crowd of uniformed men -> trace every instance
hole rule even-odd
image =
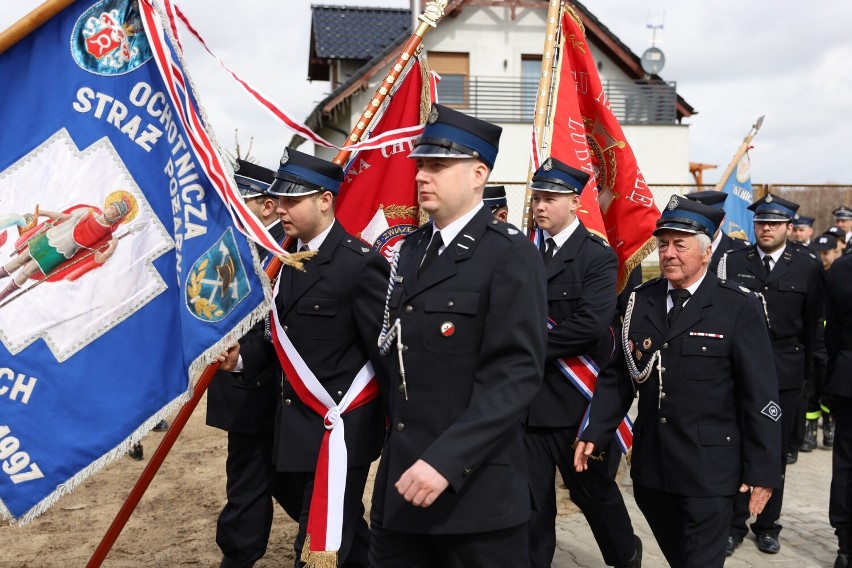
[[[505,220],[505,189],[485,186],[497,155],[501,128],[436,104],[414,147],[418,200],[431,220],[404,240],[392,265],[334,220],[335,199],[345,174],[340,166],[288,148],[276,171],[238,160],[235,177],[245,201],[276,238],[291,237],[293,251],[305,255],[303,270],[285,264],[276,279],[274,314],[220,358],[222,365],[208,392],[208,424],[228,431],[227,502],[216,525],[223,567],[251,567],[266,551],[275,500],[298,525],[295,566],[324,565],[312,552],[318,529],[310,516],[338,498],[342,512],[328,521],[342,523],[332,565],[352,567],[548,567],[555,553],[556,471],[588,522],[606,566],[641,567],[642,549],[615,478],[621,455],[616,435],[637,395],[630,468],[635,498],[670,566],[720,567],[743,540],[751,514],[758,548],[768,554],[779,552],[785,468],[799,452],[816,449],[820,417],[823,445],[835,449],[830,518],[840,542],[836,567],[852,566],[852,386],[842,375],[852,361],[852,255],[842,256],[852,230],[852,209],[835,210],[836,226],[814,239],[811,218],[798,214],[798,205],[770,193],[752,205],[756,244],[733,239],[721,231],[725,193],[710,191],[672,197],[655,226],[661,276],[643,283],[617,296],[617,256],[604,240],[583,226],[576,213],[589,175],[550,157],[531,178],[532,210],[538,229],[538,246]],[[362,501],[371,462],[379,458],[368,526]],[[343,431],[343,466],[328,447],[326,431]],[[583,373],[598,374],[594,394],[580,389]]]

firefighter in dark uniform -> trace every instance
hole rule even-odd
[[[662,277],[650,280],[636,289],[629,303],[616,357],[599,374],[588,423],[575,450],[575,467],[583,471],[598,448],[605,447],[638,390],[639,397],[631,464],[634,496],[670,566],[681,568],[723,567],[733,501],[738,492],[747,495],[751,486],[750,510],[759,512],[781,480],[781,440],[777,385],[772,370],[774,365],[764,315],[758,297],[731,281],[721,280],[707,270],[711,255],[710,240],[722,218],[722,211],[674,195],[656,225]]]
[[[273,516],[273,497],[280,501],[282,497],[277,490],[275,469],[271,460],[276,400],[275,391],[280,379],[280,368],[273,360],[268,365],[259,369],[253,374],[218,371],[208,387],[206,424],[229,432],[226,466],[226,488],[227,502],[218,518],[216,530],[216,541],[223,553],[221,568],[238,568],[251,566],[265,554]],[[285,234],[275,211],[277,200],[267,193],[275,171],[238,159],[235,166],[235,183],[247,206],[267,228],[273,238],[280,242]],[[261,322],[251,330],[244,341],[253,336],[262,336],[265,328]],[[258,245],[258,253],[263,260],[267,251]]]
[[[369,535],[362,500],[370,465],[378,456],[384,431],[384,421],[379,396],[365,397],[363,405],[349,407],[358,384],[373,384],[378,395],[378,380],[362,383],[357,378],[381,372],[376,338],[381,328],[381,318],[389,268],[384,258],[346,231],[334,218],[334,202],[344,175],[341,166],[286,148],[269,193],[278,197],[277,211],[287,236],[297,239],[294,249],[300,252],[315,251],[316,255],[304,261],[304,271],[285,265],[279,274],[274,316],[268,324],[273,328],[273,341],[254,341],[241,343],[239,358],[248,375],[253,369],[275,360],[287,369],[279,386],[273,458],[286,499],[284,505],[289,515],[300,523],[294,546],[297,567],[316,560],[349,567],[368,566]],[[317,542],[326,535],[307,534],[308,517],[325,510],[320,505],[327,502],[330,512],[334,498],[330,486],[338,486],[345,479],[345,491],[342,497],[342,529],[336,563],[330,559],[335,550],[315,550],[306,536]],[[332,441],[326,447],[323,434],[339,426],[344,423],[346,471],[327,467],[328,482],[315,481],[321,458],[331,464],[335,458]],[[310,393],[317,393],[316,400],[327,399],[331,406],[315,409]],[[312,561],[311,554],[324,555]],[[317,499],[316,511],[310,506]],[[370,392],[367,386],[360,393]]]
[[[798,399],[802,392],[814,349],[817,324],[822,310],[824,277],[821,265],[812,255],[790,250],[787,239],[791,230],[791,221],[799,205],[770,194],[748,207],[754,212],[754,221],[757,244],[749,248],[727,253],[720,264],[719,277],[733,280],[760,295],[765,306],[767,323],[775,361],[782,417],[782,450],[786,462],[786,451],[796,421],[802,418],[796,412]],[[781,513],[783,494],[783,486],[775,491],[767,507],[750,527],[756,536],[758,549],[764,553],[775,554],[780,550],[779,534],[782,527],[778,523]],[[735,505],[728,547],[730,554],[740,544],[748,531],[746,524],[749,516],[746,500],[740,496]]]
[[[546,304],[544,267],[538,250],[515,226],[497,221],[482,201],[483,190],[496,158],[501,128],[436,103],[410,157],[417,160],[417,188],[420,206],[433,220],[405,239],[391,275],[386,322],[391,325],[380,337],[388,352],[389,382],[383,386],[389,425],[374,487],[371,517],[372,540],[370,558],[372,568],[528,566],[527,524],[531,509],[521,416],[541,386],[546,340]]]
[[[745,240],[732,237],[723,231],[721,227],[724,220],[724,204],[729,194],[723,191],[707,190],[696,192],[688,193],[683,196],[688,199],[699,202],[703,204],[717,208],[723,212],[723,219],[712,238],[712,247],[713,253],[708,270],[715,274],[717,270],[719,262],[724,254],[731,250],[737,250],[749,246],[751,243]]]
[[[500,185],[486,186],[483,192],[483,201],[490,209],[495,218],[503,222],[507,222],[508,218],[508,207],[506,191],[504,186]]]
[[[805,247],[811,252],[816,252],[812,244],[814,232],[813,226],[815,218],[807,216],[796,214],[792,221],[792,229],[790,239],[794,242],[799,243]]]
[[[599,369],[613,354],[614,340],[611,324],[616,314],[617,257],[604,239],[589,232],[577,217],[581,193],[590,175],[549,157],[533,176],[531,208],[542,238],[548,292],[548,316],[553,325],[549,330],[543,387],[530,405],[524,421],[530,483],[535,509],[528,525],[530,563],[533,568],[550,568],[556,545],[556,514],[555,473],[558,469],[574,503],[580,508],[587,520],[606,564],[611,566],[632,567],[641,565],[641,543],[635,535],[622,495],[610,471],[616,469],[621,453],[614,437],[603,462],[595,462],[587,472],[579,473],[574,469],[572,447],[589,404],[580,390],[561,371],[560,362],[586,368],[580,357],[590,358]]]
[[[849,254],[852,249],[849,245],[852,240],[852,209],[846,206],[841,206],[834,210],[833,213],[835,225],[845,233],[844,242],[846,246],[844,254]]]
[[[849,370],[852,366],[852,294],[848,291],[852,277],[852,257],[845,255],[833,263],[827,274],[826,293],[826,318],[825,339],[828,356],[828,382],[825,390],[832,396],[832,412],[835,422],[835,436],[833,449],[832,474],[829,509],[829,520],[837,536],[839,546],[834,568],[852,568],[852,382]]]

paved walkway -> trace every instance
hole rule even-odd
[[[725,563],[726,568],[765,567],[779,566],[800,568],[833,567],[837,546],[836,537],[828,522],[828,505],[831,474],[831,452],[821,447],[810,453],[800,453],[797,463],[787,467],[787,481],[782,514],[781,551],[775,555],[767,555],[757,550],[752,533]],[[590,568],[605,567],[599,551],[582,514],[571,504],[570,508],[560,512],[557,522],[557,549],[553,564],[557,568],[585,567]],[[632,492],[632,483],[622,463],[622,471],[618,472],[623,493],[636,532],[644,542],[643,568],[666,567],[666,563],[644,518],[635,503]]]

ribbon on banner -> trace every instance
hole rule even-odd
[[[284,125],[309,140],[324,147],[340,150],[344,148],[325,140],[304,124],[296,120],[234,72],[216,55],[212,51],[200,34],[189,21],[179,7],[175,7],[175,11],[178,17],[190,33],[235,81],[242,86],[245,91]],[[418,137],[424,128],[421,124],[385,132],[378,136],[350,145],[346,146],[346,150],[353,152],[372,149],[378,149],[389,145],[408,142]]]
[[[340,548],[342,533],[344,498],[348,465],[348,458],[344,432],[343,414],[375,399],[379,393],[378,383],[375,379],[372,365],[369,361],[361,368],[338,405],[334,401],[304,361],[285,333],[278,317],[277,309],[271,309],[271,328],[273,345],[283,370],[301,401],[324,420],[325,431],[320,449],[308,519],[306,540],[303,546],[302,561],[312,567],[337,566],[337,552]],[[277,278],[272,297],[277,297],[281,278]]]
[[[558,369],[568,380],[587,400],[591,402],[595,389],[596,380],[599,373],[599,366],[589,357],[582,355],[557,359],[555,363]],[[632,421],[626,415],[618,426],[615,435],[622,452],[626,454],[631,448],[633,439],[632,428]],[[581,434],[588,424],[589,409],[591,405],[586,410],[579,430]],[[548,331],[558,325],[552,318],[548,318]]]

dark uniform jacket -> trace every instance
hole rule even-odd
[[[545,267],[547,282],[548,316],[557,323],[548,333],[544,383],[528,410],[526,425],[533,427],[579,427],[589,402],[568,380],[556,366],[555,359],[584,355],[589,356],[600,367],[611,358],[614,346],[611,324],[616,314],[616,285],[618,265],[615,253],[600,237],[591,234],[581,223]]]
[[[390,382],[385,387],[390,425],[374,489],[373,510],[384,526],[396,531],[425,534],[485,532],[516,526],[527,522],[530,504],[521,421],[522,413],[541,385],[546,336],[545,270],[538,251],[516,227],[494,220],[488,208],[481,209],[419,278],[416,273],[431,236],[431,224],[411,234],[402,245],[395,285],[389,301],[390,321],[401,319],[408,401],[400,389],[399,367],[395,346],[388,356]],[[450,485],[429,508],[418,508],[404,501],[393,484],[420,458],[446,477]]]
[[[306,260],[304,272],[285,265],[280,274],[281,282],[275,302],[281,323],[295,348],[334,400],[339,403],[368,357],[373,359],[376,372],[381,373],[376,342],[381,326],[381,318],[387,284],[388,262],[360,240],[346,233],[337,221],[314,257]],[[279,471],[311,472],[315,470],[321,442],[325,430],[323,419],[302,402],[285,376],[278,402],[273,458]],[[368,465],[378,457],[385,426],[379,398],[343,414],[349,467]],[[240,347],[247,374],[277,358],[271,344],[266,341],[250,341]]]
[[[590,422],[580,438],[605,449],[617,425],[631,406],[635,388],[639,389],[638,416],[635,422],[631,472],[634,483],[657,490],[693,497],[734,496],[741,483],[765,487],[781,486],[781,427],[777,386],[763,312],[758,299],[735,284],[708,273],[669,330],[667,319],[667,281],[661,277],[638,287],[630,320],[627,350],[619,340],[619,354],[600,373],[590,412]],[[631,379],[625,357],[629,357],[642,371],[658,349],[662,357],[662,395],[656,363],[646,380],[637,386]]]
[[[716,274],[720,262],[725,253],[733,250],[737,250],[748,247],[750,243],[741,239],[733,238],[723,232],[722,232],[719,244],[713,253],[709,265],[708,271],[712,273]]]
[[[801,388],[805,379],[815,345],[816,328],[822,312],[824,273],[820,262],[809,254],[797,251],[790,247],[786,248],[768,276],[765,275],[764,265],[757,251],[757,245],[728,253],[720,265],[719,276],[733,280],[763,296],[768,314],[769,333],[774,355],[780,390]]]
[[[275,392],[280,380],[280,368],[274,360],[270,359],[267,365],[258,369],[255,375],[218,371],[209,385],[207,395],[207,425],[240,434],[267,434],[273,431],[276,402]],[[280,222],[269,227],[270,235],[279,243],[284,237],[284,230]],[[261,321],[242,340],[255,336],[261,340],[266,326]],[[267,255],[267,251],[258,245],[258,253],[262,259]]]
[[[825,342],[828,355],[827,375],[828,379],[826,390],[829,394],[852,398],[852,327],[852,256],[842,256],[834,262],[827,273],[826,296],[826,315]]]

